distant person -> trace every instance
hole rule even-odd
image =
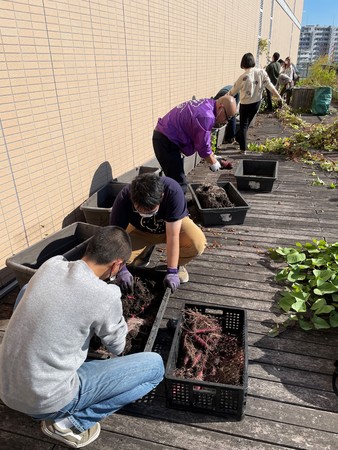
[[[272,61],[267,65],[266,70],[271,82],[274,86],[276,86],[281,69],[281,65],[278,61],[281,55],[277,52],[275,52],[272,57]],[[271,93],[269,89],[266,89],[267,106],[266,111],[273,111]]]
[[[224,143],[233,143],[235,142],[236,130],[236,115],[234,115],[234,116],[230,118],[226,126],[223,142]],[[227,85],[222,88],[213,98],[216,100],[225,95],[229,92],[232,87],[232,85]],[[236,94],[234,97],[236,101],[236,108],[238,107],[239,101],[239,94]]]
[[[41,429],[44,434],[68,446],[76,448],[84,447],[94,441],[100,434],[100,421],[130,403],[144,396],[162,381],[164,370],[162,358],[156,352],[144,352],[103,360],[86,360],[91,338],[96,335],[114,356],[120,355],[125,347],[128,326],[123,316],[120,290],[117,285],[105,283],[107,279],[115,277],[131,255],[131,241],[126,231],[118,227],[101,227],[90,240],[83,258],[76,261],[68,261],[62,256],[52,257],[43,264],[20,292],[0,348],[0,398],[8,407],[26,414],[41,422]]]
[[[228,94],[234,96],[239,92],[240,94],[240,110],[239,108],[240,124],[239,131],[237,136],[237,140],[240,144],[240,148],[243,152],[247,150],[247,133],[249,126],[259,109],[264,88],[266,88],[282,102],[281,96],[271,82],[267,73],[264,69],[256,68],[255,65],[255,59],[251,53],[247,53],[243,55],[240,65],[244,72],[236,81]]]
[[[186,193],[187,187],[187,183],[182,155],[190,156],[197,152],[201,158],[205,159],[210,166],[211,171],[217,171],[223,167],[214,154],[211,147],[211,133],[213,128],[226,124],[236,113],[236,102],[233,97],[226,95],[216,100],[209,98],[190,100],[183,103],[172,109],[164,117],[159,118],[153,134],[153,144],[155,155],[160,164],[165,175],[177,181],[180,185],[184,193]]]
[[[290,57],[287,57],[284,62],[281,72],[278,78],[278,87],[281,87],[280,92],[282,98],[285,94],[286,99],[286,103],[289,105],[292,92],[294,85],[295,71],[294,66],[291,62]]]

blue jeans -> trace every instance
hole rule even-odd
[[[80,381],[79,391],[74,399],[67,405],[57,412],[32,417],[37,420],[49,420],[54,421],[64,418],[68,418],[78,430],[83,431],[90,428],[96,423],[115,412],[124,406],[142,397],[152,390],[162,381],[164,373],[163,361],[159,354],[152,352],[143,352],[101,361],[95,360],[85,362],[77,371]]]
[[[157,386],[163,380],[164,370],[163,361],[159,354],[152,352],[143,352],[105,360],[94,360],[84,362],[77,372],[80,382],[79,391],[72,401],[57,412],[32,416],[37,420],[49,420],[54,421],[64,418],[68,418],[78,430],[83,431],[90,428],[96,423],[115,412],[124,406],[144,396]],[[15,304],[15,308],[22,298],[27,286],[26,284],[20,291]]]

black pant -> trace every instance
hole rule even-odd
[[[272,96],[271,92],[267,89],[266,90],[266,94],[267,108],[268,110],[272,110],[273,109],[272,104]]]
[[[184,163],[180,149],[177,145],[170,141],[166,136],[159,132],[155,130],[153,134],[153,146],[156,157],[165,175],[177,181],[180,185],[185,194],[187,190],[187,183],[186,176],[184,172]]]
[[[259,109],[260,101],[254,103],[248,104],[240,104],[240,108],[239,112],[240,118],[240,126],[239,131],[237,137],[237,141],[239,142],[241,150],[247,150],[247,132],[250,124]]]

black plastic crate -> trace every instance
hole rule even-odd
[[[244,416],[246,403],[248,379],[248,358],[247,325],[246,310],[239,308],[233,308],[223,307],[216,305],[210,305],[196,303],[192,304],[185,304],[184,309],[177,325],[170,352],[166,368],[165,377],[166,396],[167,406],[172,408],[194,412],[199,412],[241,420]],[[191,379],[179,378],[174,375],[180,356],[181,346],[182,324],[184,320],[184,312],[187,308],[196,310],[199,312],[220,318],[222,323],[223,332],[233,336],[239,337],[244,353],[244,363],[241,386],[237,386]]]
[[[6,260],[7,267],[12,270],[17,280],[20,287],[23,287],[30,279],[41,265],[50,258],[57,255],[62,255],[69,260],[75,260],[81,258],[83,255],[89,239],[94,235],[98,227],[91,224],[76,222],[52,234]]]
[[[80,207],[84,214],[87,223],[93,224],[99,226],[105,226],[109,225],[109,218],[112,208],[114,202],[118,194],[127,184],[122,182],[115,181],[111,181],[104,186],[95,193],[88,198]]]
[[[133,353],[136,351],[143,351],[147,352],[152,351],[158,333],[171,292],[169,288],[164,288],[163,282],[166,272],[152,269],[150,268],[136,268],[131,265],[128,269],[134,277],[139,277],[143,280],[155,281],[158,289],[164,291],[158,297],[155,303],[151,304],[143,314],[144,318],[150,313],[154,318],[148,335],[144,334],[145,336],[139,344],[135,345],[141,347],[127,354]],[[88,356],[89,359],[109,359],[110,356],[90,349]],[[96,342],[98,342],[99,338],[96,338]]]
[[[240,161],[235,173],[238,190],[242,190],[263,191],[268,192],[272,191],[274,182],[277,178],[278,170],[278,161],[268,160],[254,160],[246,159]]]
[[[155,174],[159,176],[163,175],[162,174],[162,170],[161,169],[157,167],[147,166],[140,166],[138,173],[138,175],[140,175],[146,173],[150,173]]]
[[[205,226],[234,225],[243,224],[246,214],[250,207],[248,204],[231,182],[219,182],[215,184],[224,189],[230,201],[235,205],[234,207],[216,208],[202,208],[196,192],[196,190],[201,184],[192,183],[187,185],[190,191],[203,225]]]

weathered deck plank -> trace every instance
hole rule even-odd
[[[284,160],[273,155],[241,155],[227,151],[225,155],[234,161],[234,170],[215,174],[202,164],[189,174],[189,179],[196,183],[207,181],[235,181],[234,172],[239,159],[247,158],[280,160],[278,178],[271,193],[242,192],[250,206],[243,225],[223,227],[203,227],[209,242],[206,251],[189,266],[190,281],[171,296],[161,327],[164,344],[158,342],[154,348],[166,358],[172,338],[165,330],[168,318],[177,318],[184,304],[200,302],[232,307],[243,307],[248,311],[249,381],[245,420],[238,422],[214,416],[166,408],[164,384],[160,385],[153,395],[102,422],[103,430],[98,440],[90,446],[93,450],[128,449],[180,449],[269,450],[295,449],[300,450],[336,450],[338,446],[338,399],[332,391],[331,380],[334,360],[338,358],[338,330],[305,333],[296,328],[288,330],[275,339],[266,335],[275,321],[284,320],[276,306],[282,286],[275,282],[275,276],[281,265],[268,257],[267,248],[281,246],[291,246],[298,241],[304,243],[314,238],[325,238],[332,242],[337,241],[337,218],[338,195],[336,191],[313,185],[312,166]],[[37,424],[27,417],[0,404],[0,448],[19,449],[29,447],[33,450],[47,449],[60,450],[62,446],[42,435]],[[258,126],[250,132],[263,141],[267,135],[278,136],[289,134],[270,115],[257,120]],[[163,255],[159,252],[153,256],[156,263],[163,264]],[[0,340],[7,323],[4,319],[0,324]]]

